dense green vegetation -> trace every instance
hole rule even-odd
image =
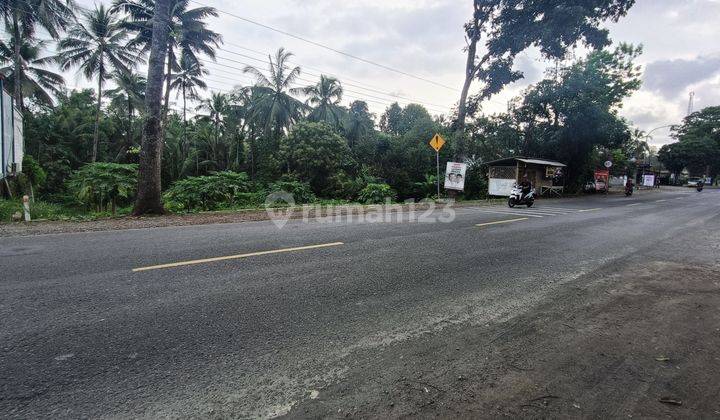
[[[679,142],[666,145],[661,148],[658,155],[661,162],[676,175],[687,168],[690,173],[698,176],[705,175],[715,178],[720,174],[720,105],[703,109],[686,117],[681,125],[673,127],[673,135]]]
[[[420,104],[392,104],[380,115],[373,115],[362,99],[343,105],[344,88],[340,79],[322,74],[315,84],[296,87],[303,68],[291,64],[292,53],[280,48],[264,67],[247,67],[242,70],[256,80],[250,86],[237,86],[230,92],[207,92],[203,58],[213,59],[223,38],[209,28],[206,19],[218,15],[212,7],[196,7],[186,0],[169,0],[168,35],[162,72],[161,107],[159,121],[162,155],[160,174],[163,200],[168,211],[197,211],[261,206],[270,192],[289,191],[299,204],[317,201],[377,203],[386,200],[418,200],[435,196],[435,153],[426,143],[438,132],[449,141],[440,153],[441,167],[453,159],[469,162],[465,191],[458,199],[484,198],[487,188],[485,161],[513,155],[540,156],[568,163],[568,185],[574,189],[604,160],[613,159],[616,171],[629,171],[650,153],[643,134],[618,115],[623,100],[640,87],[640,72],[634,62],[642,48],[623,44],[611,48],[605,31],[595,29],[601,20],[620,18],[633,3],[625,0],[598,0],[597,8],[588,8],[558,31],[577,28],[574,36],[558,46],[549,34],[535,31],[537,19],[558,10],[539,9],[518,17],[501,2],[488,2],[488,10],[480,8],[465,30],[475,44],[486,34],[489,67],[480,65],[471,76],[487,83],[479,95],[462,100],[452,115],[432,115]],[[154,0],[115,0],[111,6],[76,13],[63,1],[52,1],[53,7],[41,13],[29,2],[10,2],[0,8],[8,41],[0,41],[0,69],[24,111],[26,170],[10,187],[15,198],[23,194],[68,210],[67,215],[92,212],[100,214],[126,213],[137,192],[138,163],[142,164],[143,126],[147,131],[149,83],[133,69],[146,60],[153,36]],[[540,46],[545,56],[557,58],[580,41],[597,49],[575,62],[560,64],[511,102],[507,112],[491,115],[483,114],[480,101],[523,75],[509,71],[512,61],[501,60],[503,54],[515,55],[532,44]],[[675,132],[681,143],[663,149],[663,161],[675,171],[711,166],[718,161],[705,139],[717,133],[717,112],[711,110],[692,116]],[[96,89],[67,90],[56,68],[75,69],[96,84]],[[527,25],[526,35],[492,35],[487,29],[494,18],[500,26]],[[56,55],[45,55],[47,41],[38,38],[38,27],[60,41]],[[28,6],[26,20],[12,20],[14,8]],[[171,108],[171,97],[181,98],[181,109]],[[4,208],[15,208],[17,203],[9,201]]]

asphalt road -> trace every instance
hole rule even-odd
[[[641,192],[630,198],[617,195],[538,201],[534,209],[512,209],[502,206],[455,209],[454,219],[446,210],[414,215],[423,221],[381,221],[289,221],[282,229],[265,222],[0,238],[0,417],[23,418],[138,417],[265,417],[286,413],[294,402],[316,396],[315,390],[343,379],[357,352],[370,353],[392,343],[438,333],[448,326],[488,322],[520,312],[587,272],[605,266],[639,248],[693,232],[703,235],[704,224],[720,216],[720,190],[672,190]],[[687,259],[698,258],[691,240],[673,244]]]

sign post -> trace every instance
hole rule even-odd
[[[432,148],[436,151],[436,172],[437,194],[437,198],[440,199],[440,181],[439,176],[440,172],[439,159],[439,152],[446,142],[443,137],[438,134],[434,134],[436,135],[431,139],[429,143]]]
[[[30,211],[29,198],[26,194],[23,197],[23,202],[24,218],[25,222],[30,222],[31,220]]]

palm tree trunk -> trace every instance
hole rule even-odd
[[[213,124],[214,126],[214,136],[213,157],[213,161],[215,162],[216,166],[218,166],[217,157],[217,149],[219,146],[218,124],[215,120]]]
[[[101,109],[102,99],[102,87],[104,74],[103,74],[102,68],[99,73],[98,90],[98,95],[96,109],[96,115],[94,129],[93,145],[91,162],[95,163],[97,159],[98,150],[99,134],[99,126]]]
[[[164,100],[163,120],[162,122],[163,130],[166,125],[169,112],[169,104],[171,87],[172,77],[172,63],[174,58],[172,48],[172,47],[168,42],[167,60],[165,93]]]
[[[187,144],[187,116],[186,109],[187,111],[186,94],[186,87],[184,83],[182,85],[183,107],[183,142],[186,146]]]
[[[138,194],[132,215],[140,215],[149,213],[164,214],[161,193],[161,172],[162,148],[163,144],[161,124],[162,114],[162,97],[164,69],[164,65],[168,40],[168,30],[170,6],[171,0],[156,0],[154,10],[151,50],[149,59],[146,95],[145,101],[148,115],[144,127],[139,162]]]
[[[128,93],[128,118],[127,141],[127,148],[131,147],[132,143],[133,127],[133,119],[134,107],[133,107],[130,95]]]
[[[17,107],[22,110],[24,108],[22,92],[22,66],[21,47],[20,36],[21,38],[18,16],[19,11],[14,8],[13,15],[13,19],[14,53],[14,97]]]

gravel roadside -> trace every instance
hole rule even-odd
[[[14,223],[0,223],[0,237],[21,236],[30,236],[48,234],[68,233],[166,227],[250,222],[271,220],[270,214],[264,209],[254,209],[252,210],[207,212],[187,214],[172,214],[160,216],[133,217],[129,216],[88,221],[38,221],[27,223],[22,222]],[[292,209],[276,209],[272,210],[292,219],[307,217],[314,218],[341,215],[351,212],[356,215],[378,210],[382,207],[375,205],[349,205],[327,206],[310,206],[307,210],[300,207]],[[389,207],[390,211],[409,211],[413,210],[424,211],[428,209],[430,205],[426,204],[396,204]],[[503,200],[487,200],[453,203],[452,207],[480,206],[500,203]],[[445,204],[436,204],[438,209]]]
[[[659,418],[720,418],[720,311],[720,264],[716,261],[720,233],[714,232],[696,243],[698,251],[691,260],[675,258],[671,247],[648,248],[580,278],[536,306],[492,325],[462,325],[434,334],[389,346],[381,351],[358,355],[358,361],[342,381],[317,390],[293,408],[286,416],[292,418],[430,418],[493,418],[506,417],[539,418]]]

